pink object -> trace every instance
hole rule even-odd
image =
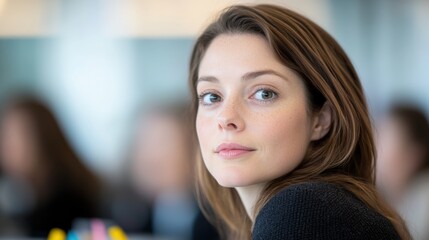
[[[106,227],[104,223],[99,219],[95,219],[91,221],[92,239],[93,240],[107,240],[107,236]]]

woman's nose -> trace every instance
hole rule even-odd
[[[242,108],[240,104],[236,101],[223,101],[223,104],[217,117],[219,129],[221,130],[228,131],[239,131],[243,130],[245,125],[243,117],[241,113],[242,112]]]

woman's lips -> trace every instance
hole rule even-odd
[[[232,159],[240,157],[245,154],[255,151],[256,149],[251,148],[234,143],[223,143],[216,148],[215,153],[216,153],[221,157],[227,159]]]

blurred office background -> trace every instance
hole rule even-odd
[[[240,2],[247,3],[272,2],[290,7],[309,17],[324,27],[339,41],[354,63],[364,85],[371,109],[376,112],[386,106],[391,100],[405,99],[416,102],[429,111],[429,27],[429,0],[351,0],[347,1],[337,0],[234,1],[230,0],[205,1],[187,0],[174,1],[170,0],[155,1],[145,0],[0,0],[0,100],[17,91],[29,91],[42,95],[52,105],[78,152],[84,156],[90,166],[103,174],[114,174],[121,164],[120,160],[126,148],[130,124],[138,108],[147,104],[187,96],[187,74],[188,60],[194,39],[217,11],[230,4]]]
[[[275,1],[187,0],[0,0],[0,104],[16,93],[32,93],[42,97],[53,110],[72,145],[88,167],[104,179],[114,182],[121,178],[138,113],[149,106],[167,101],[186,100],[189,95],[187,88],[187,72],[190,53],[195,38],[220,9],[234,3],[274,3],[286,6],[299,12],[318,23],[336,38],[348,54],[357,69],[366,92],[370,108],[375,118],[393,102],[402,101],[415,103],[427,113],[429,109],[429,17],[429,0],[279,0]]]

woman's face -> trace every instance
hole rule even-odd
[[[257,35],[249,34],[223,34],[213,40],[200,63],[197,86],[197,93],[200,100],[196,120],[196,127],[203,159],[208,170],[220,185],[227,187],[241,187],[262,184],[291,172],[303,160],[309,144],[313,137],[313,122],[308,110],[305,86],[299,76],[280,62],[273,53],[265,39]]]
[[[377,183],[384,193],[390,195],[387,197],[397,197],[406,186],[418,168],[420,161],[418,153],[413,143],[409,141],[404,124],[400,120],[393,117],[388,117],[381,122],[378,130],[377,147],[377,154],[376,177]]]
[[[20,178],[27,178],[31,173],[35,163],[35,157],[36,153],[35,146],[33,129],[31,128],[30,119],[21,113],[16,113],[12,112],[3,116],[3,121],[1,122],[0,131],[2,134],[0,137],[0,164],[3,170],[9,175]]]
[[[189,141],[184,134],[184,125],[178,120],[167,115],[159,114],[155,114],[145,117],[140,124],[136,141],[136,148],[133,154],[133,162],[131,171],[133,180],[138,190],[148,195],[156,196],[158,194],[170,191],[186,191],[190,188],[191,162],[191,157],[188,149]]]

